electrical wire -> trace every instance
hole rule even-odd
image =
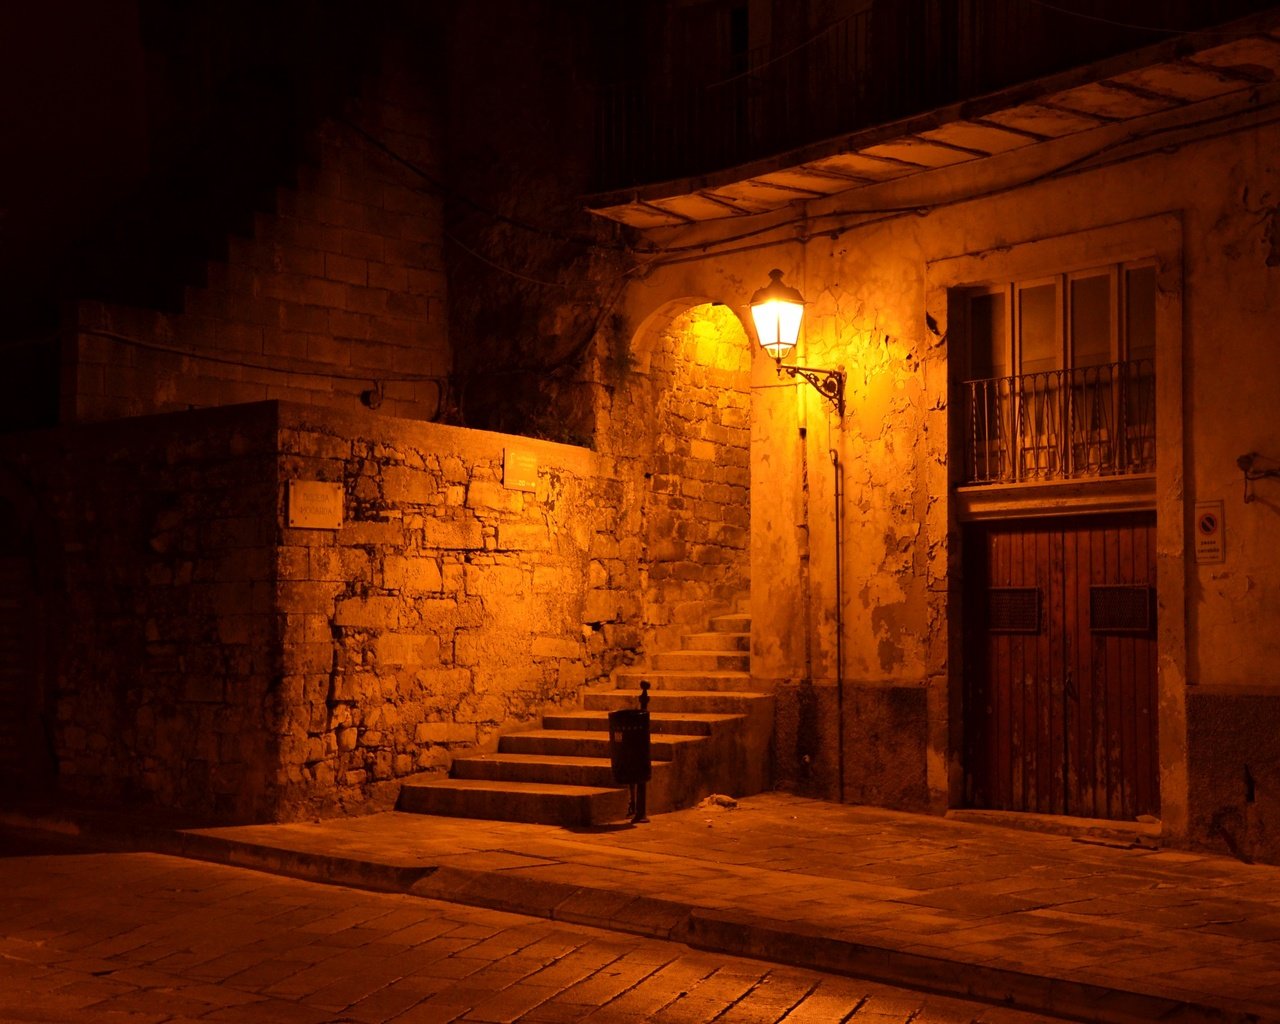
[[[1237,38],[1253,34],[1256,30],[1217,31],[1210,29],[1178,29],[1127,22],[1075,10],[1044,0],[1026,0],[1028,3],[1066,16],[1119,28],[1162,35],[1175,36],[1190,34],[1208,35],[1226,38]]]
[[[373,374],[344,373],[318,368],[285,367],[238,358],[225,357],[147,341],[132,336],[97,328],[75,327],[73,334],[101,337],[144,350],[158,352],[223,365],[254,369],[272,373],[295,376],[302,375],[375,384],[382,382],[429,382],[435,384],[443,391],[449,380],[447,376],[432,374],[381,373]]]
[[[1177,35],[1185,34],[1181,30],[1129,23],[1070,9],[1044,0],[1027,0],[1030,4],[1067,16],[1115,27],[1158,34]]]
[[[535,278],[499,264],[473,249],[463,242],[453,233],[446,231],[444,236],[462,250],[477,260],[502,273],[525,282],[549,288],[563,289],[567,287],[562,283]]]
[[[708,84],[704,86],[705,90],[709,91],[745,78],[752,77],[764,69],[782,61],[813,44],[823,36],[851,20],[855,15],[849,14],[819,30],[808,38],[790,49],[771,58],[754,67]]]
[[[384,140],[349,119],[337,118],[337,122],[352,131],[370,145],[426,182],[432,194],[446,196],[458,201],[475,212],[495,221],[541,236],[607,251],[626,251],[626,245],[612,244],[584,235],[578,235],[531,223],[503,213],[485,205],[460,192],[434,176],[427,170],[398,151]]]
[[[495,221],[553,240],[580,245],[592,250],[614,254],[624,254],[635,258],[638,254],[627,244],[606,244],[597,239],[546,228],[523,221],[487,207],[452,188],[377,136],[350,120],[339,117],[339,122],[376,149],[424,181],[434,194],[452,197],[474,211]],[[594,339],[607,317],[612,314],[625,291],[628,280],[647,271],[647,266],[637,262],[618,275],[612,295],[599,304],[589,327],[578,342],[564,355],[547,364],[488,368],[483,377],[508,376],[530,373],[555,374],[578,361]],[[465,243],[454,233],[445,231],[445,237],[476,260],[514,279],[542,287],[565,289],[567,285],[534,277],[498,263]],[[457,400],[460,413],[465,401],[465,393],[475,373],[455,374],[458,389]]]
[[[654,257],[645,270],[760,248],[803,242],[803,238],[793,237],[742,247],[724,248],[772,232],[793,229],[798,226],[856,217],[870,218],[854,225],[831,229],[819,229],[808,233],[835,236],[861,227],[907,215],[925,216],[935,210],[994,197],[1041,183],[1072,172],[1105,156],[1112,151],[1166,134],[1210,125],[1223,118],[1215,117],[1139,133],[1130,133],[1052,168],[1017,181],[943,200],[899,205],[870,206],[859,209],[846,208],[819,214],[805,214],[710,241],[671,246],[648,246],[636,252]],[[1273,102],[1255,108],[1255,112],[1275,108],[1279,103]],[[664,259],[669,255],[692,254],[676,259]],[[1277,117],[1265,123],[1275,123]]]

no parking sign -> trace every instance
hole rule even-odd
[[[1225,561],[1225,547],[1223,501],[1216,501],[1195,502],[1194,539],[1195,561],[1200,564],[1213,563],[1221,563]]]

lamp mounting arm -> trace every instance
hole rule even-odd
[[[844,393],[846,374],[842,367],[834,370],[826,370],[778,363],[779,374],[785,371],[788,376],[805,380],[829,401],[838,413],[839,417],[843,418],[845,410]]]

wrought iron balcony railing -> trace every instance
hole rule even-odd
[[[1152,360],[1131,361],[964,382],[965,450],[964,483],[987,484],[1063,480],[1153,472],[1155,467],[1155,380]]]

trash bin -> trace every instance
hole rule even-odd
[[[616,782],[620,785],[635,785],[648,782],[651,777],[650,746],[650,716],[647,710],[623,709],[610,712],[608,716],[609,730],[609,747],[612,771]]]

